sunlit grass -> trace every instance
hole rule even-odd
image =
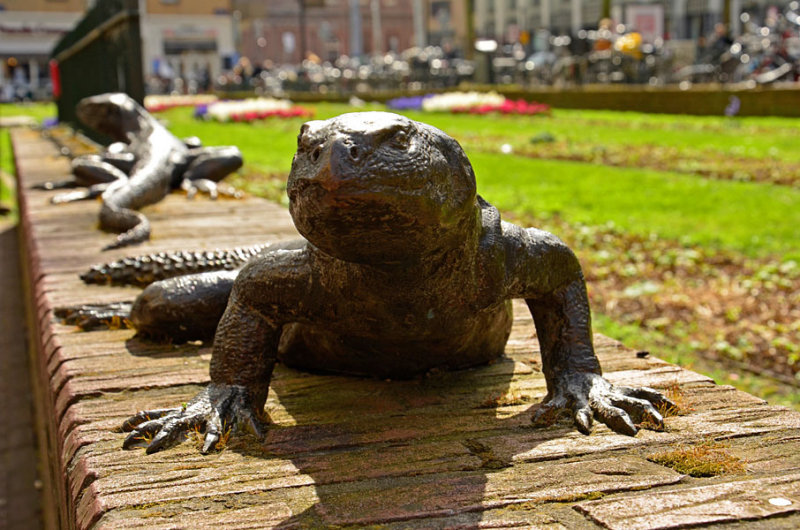
[[[753,255],[775,254],[800,257],[797,228],[800,224],[800,189],[752,183],[710,180],[689,175],[634,168],[619,168],[578,162],[535,160],[498,154],[472,153],[470,157],[478,178],[479,191],[488,200],[503,210],[546,216],[558,214],[569,221],[595,225],[611,222],[623,230],[644,235],[652,233],[688,244],[725,248]]]
[[[797,241],[797,228],[800,224],[800,189],[754,183],[711,180],[696,176],[638,168],[620,168],[588,163],[537,159],[467,150],[476,172],[479,193],[502,210],[544,216],[557,214],[569,221],[596,225],[611,222],[625,230],[641,234],[654,234],[689,244],[713,246],[755,255],[769,254],[800,257]],[[408,113],[412,117],[436,125],[459,139],[459,134],[498,134],[513,139],[522,134],[530,136],[543,129],[557,127],[571,134],[609,143],[627,142],[645,133],[655,141],[678,141],[689,150],[702,145],[728,149],[729,138],[717,130],[725,126],[724,118],[657,116],[627,113],[568,111],[555,111],[553,117],[509,117]],[[288,173],[302,119],[269,120],[253,124],[204,122],[195,120],[187,109],[176,109],[163,114],[177,136],[199,135],[206,144],[235,144],[242,150],[247,165],[266,173]],[[768,134],[773,147],[800,134],[800,120],[768,118],[745,118],[743,128],[776,128]],[[317,118],[322,119],[353,110],[345,105],[322,104],[314,106]],[[601,134],[574,122],[590,120],[608,120]],[[753,138],[739,131],[740,143],[760,146],[757,151],[767,149],[761,138]],[[648,126],[634,129],[612,127],[617,122],[629,123],[631,117]],[[800,149],[779,152],[789,158],[800,156]],[[691,130],[677,130],[678,124]]]
[[[50,103],[14,104],[4,103],[0,105],[0,118],[7,118],[21,116],[29,116],[40,122],[46,118],[56,116],[56,109],[54,104]],[[12,177],[15,173],[10,141],[10,136],[8,130],[0,127],[0,170],[4,173],[6,178]],[[9,206],[13,206],[14,201],[13,190],[7,181],[0,181],[0,203]]]
[[[661,115],[624,112],[570,110],[554,109],[551,116],[513,116],[491,117],[468,115],[455,116],[442,113],[406,113],[411,117],[434,125],[454,136],[478,133],[491,136],[498,135],[516,139],[531,137],[547,131],[557,139],[577,143],[590,143],[598,145],[648,145],[673,146],[691,151],[714,150],[730,155],[756,157],[773,157],[788,160],[800,160],[800,152],[797,148],[797,140],[800,135],[800,120],[789,118],[752,118],[730,119],[724,117]]]
[[[51,103],[27,103],[23,104],[13,103],[0,103],[0,117],[28,116],[33,118],[39,122],[47,118],[55,117],[57,113],[55,104]]]
[[[14,175],[14,164],[10,141],[10,135],[8,131],[4,129],[0,129],[0,170],[9,175]],[[7,198],[3,196],[0,199],[4,200]]]

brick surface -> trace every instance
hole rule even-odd
[[[21,199],[27,273],[39,355],[35,368],[41,389],[37,394],[48,425],[49,485],[58,504],[59,525],[66,528],[324,527],[334,525],[380,525],[387,528],[506,527],[579,528],[671,527],[689,524],[762,523],[799,526],[800,416],[652,357],[641,358],[617,341],[597,335],[596,347],[607,376],[616,383],[680,389],[686,403],[683,414],[668,418],[665,432],[643,431],[635,437],[618,436],[601,425],[587,438],[565,424],[537,430],[530,426],[530,408],[546,394],[535,334],[523,304],[516,302],[514,327],[505,358],[487,367],[399,382],[308,374],[277,366],[266,407],[273,424],[263,442],[243,435],[219,453],[203,456],[192,441],[153,455],[121,450],[120,422],[139,409],[175,406],[190,399],[206,381],[211,346],[154,344],[134,338],[131,330],[83,332],[51,320],[53,306],[131,300],[139,290],[82,285],[77,275],[94,263],[133,254],[181,248],[221,248],[295,237],[289,214],[278,205],[257,199],[211,201],[174,195],[145,211],[152,222],[153,240],[134,249],[100,252],[111,236],[97,230],[97,203],[49,205],[50,192],[29,190],[30,184],[67,175],[68,165],[47,142],[32,131],[16,131],[13,139],[23,187]],[[653,452],[709,440],[725,441],[732,455],[743,462],[745,471],[724,477],[692,478],[647,460]],[[769,501],[773,493],[790,503],[779,507]]]
[[[0,423],[3,427],[3,433],[0,437],[0,529],[33,529],[41,526],[40,501],[37,488],[36,449],[29,365],[26,344],[24,307],[20,278],[17,228],[3,221],[0,225],[0,309],[0,405]]]

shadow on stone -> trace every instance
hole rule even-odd
[[[509,404],[499,397],[508,396],[517,363],[505,357],[488,366],[455,372],[437,373],[409,381],[387,381],[334,376],[314,376],[284,368],[277,369],[270,388],[275,391],[267,405],[274,423],[262,447],[257,447],[251,437],[231,441],[230,450],[264,458],[288,459],[314,485],[315,495],[306,509],[281,522],[280,527],[316,527],[353,524],[380,524],[424,519],[425,525],[476,526],[483,519],[490,476],[511,466],[512,455],[505,450],[495,452],[492,445],[504,435],[530,431],[530,407],[519,413],[519,403]],[[548,430],[541,430],[543,438],[564,435]],[[528,402],[538,400],[527,395]]]

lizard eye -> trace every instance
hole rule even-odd
[[[310,128],[309,123],[304,123],[301,127],[300,132],[297,137],[297,145],[298,151],[306,146],[308,142],[306,136]]]
[[[391,142],[392,146],[398,149],[406,149],[409,145],[409,136],[407,132],[403,130],[400,130],[392,136]]]

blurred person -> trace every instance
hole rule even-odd
[[[707,47],[708,41],[704,35],[699,35],[697,41],[696,46],[695,57],[700,58],[705,57],[707,52]]]
[[[614,49],[625,55],[629,56],[637,60],[641,60],[643,55],[641,50],[642,40],[641,34],[636,31],[632,31],[620,37],[614,42]]]
[[[609,18],[604,18],[599,21],[598,26],[597,35],[594,44],[594,51],[606,51],[611,49],[614,43],[615,39],[614,25],[612,20]]]
[[[254,68],[249,58],[245,56],[242,56],[234,67],[233,71],[236,76],[242,79],[242,84],[246,84],[252,77],[254,72]]]
[[[207,62],[200,71],[198,81],[200,89],[204,92],[208,92],[212,87],[210,70],[210,66]]]
[[[723,54],[729,50],[733,42],[729,34],[727,25],[721,22],[715,24],[713,33],[708,41],[708,45],[705,50],[705,54],[706,62],[711,63],[715,63],[719,61]]]

